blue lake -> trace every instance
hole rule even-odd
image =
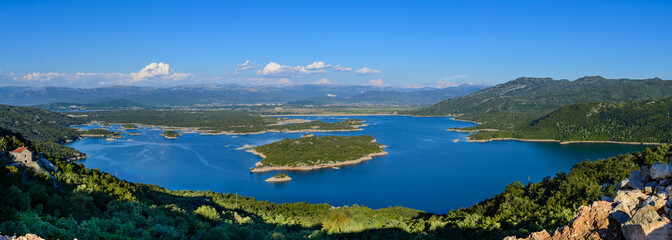
[[[298,138],[305,133],[271,133],[242,136],[185,134],[178,139],[172,140],[160,136],[161,131],[144,128],[133,130],[121,130],[115,124],[110,128],[125,132],[124,138],[116,141],[107,141],[101,138],[87,138],[67,144],[91,156],[83,162],[88,168],[98,168],[128,181],[155,184],[173,190],[209,190],[222,193],[235,192],[241,195],[279,203],[292,202],[326,203],[336,206],[357,204],[375,208],[402,206],[435,213],[445,213],[450,210],[473,205],[502,191],[506,185],[516,181],[527,183],[528,179],[536,183],[546,176],[553,176],[559,171],[568,171],[575,163],[588,159],[593,160],[643,150],[646,146],[613,144],[568,144],[510,141],[498,141],[482,143],[465,142],[467,133],[445,131],[449,128],[473,126],[475,124],[438,117],[372,116],[319,117],[311,116],[298,118],[332,122],[350,118],[364,119],[367,125],[363,131],[324,133],[312,133],[317,136],[336,135],[344,136],[361,135],[372,135],[378,142],[387,146],[388,155],[338,169],[326,169],[307,172],[288,172],[294,180],[280,185],[263,181],[276,173],[250,173],[249,169],[261,158],[236,148],[246,145],[261,145],[289,138]],[[130,136],[132,131],[143,135]],[[95,126],[81,126],[87,129],[99,127]]]

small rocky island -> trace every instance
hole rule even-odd
[[[123,133],[119,132],[110,131],[106,129],[99,128],[97,129],[84,130],[80,131],[81,136],[86,137],[107,138],[123,138],[122,134]]]
[[[272,182],[276,183],[283,182],[287,182],[291,180],[292,178],[287,175],[288,174],[282,173],[277,173],[272,177],[265,180],[267,182]]]
[[[162,136],[169,139],[176,139],[180,136],[182,135],[178,132],[172,131],[166,131],[161,134],[161,136]]]
[[[365,135],[361,136],[330,136],[320,137],[308,136],[296,139],[287,139],[246,150],[249,152],[262,157],[261,161],[256,163],[255,167],[251,168],[251,172],[262,172],[278,170],[311,170],[323,168],[331,168],[343,165],[355,164],[374,158],[372,157],[381,156],[388,154],[382,149],[386,146],[376,142],[376,139],[371,136]]]

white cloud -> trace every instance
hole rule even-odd
[[[46,73],[34,72],[30,74],[27,74],[21,78],[22,80],[29,81],[36,81],[41,82],[50,81],[57,78],[66,76],[64,75],[66,74],[52,72]]]
[[[306,66],[296,66],[282,65],[278,63],[274,62],[270,62],[261,70],[257,71],[257,75],[262,76],[290,77],[295,78],[301,77],[308,74],[319,74],[326,73],[329,68],[335,71],[343,72],[352,71],[352,68],[339,65],[328,64],[322,61],[316,61]],[[379,72],[378,70],[374,70],[366,68],[362,70],[366,72],[372,71],[371,73]]]
[[[437,88],[441,88],[456,87],[460,85],[452,82],[446,81],[438,81],[436,86]]]
[[[383,83],[385,82],[381,79],[373,79],[369,81],[367,85],[376,87],[380,87],[389,86]]]
[[[278,84],[289,85],[287,84],[291,84],[294,82],[290,79],[287,78],[283,78],[278,80]]]
[[[250,70],[252,69],[252,65],[250,64],[250,60],[246,60],[244,63],[238,64],[237,65],[237,69],[236,67],[235,73],[239,73]]]
[[[468,77],[468,75],[456,75],[448,77],[442,79],[442,81],[438,81],[436,86],[437,88],[441,88],[456,87],[460,85],[451,81],[452,80],[464,78]]]
[[[263,69],[258,71],[258,75],[266,75],[264,76],[273,75],[281,76],[286,75],[290,75],[294,73],[294,69],[292,67],[285,65],[281,65],[277,63],[273,62],[269,62]]]
[[[379,73],[380,71],[381,70],[376,70],[365,67],[362,67],[364,68],[355,71],[356,73],[361,74],[366,74]]]
[[[134,83],[144,81],[150,81],[158,83],[163,83],[171,81],[175,81],[184,80],[192,77],[192,74],[184,73],[177,73],[172,70],[169,65],[162,62],[157,63],[153,62],[146,66],[137,73],[130,73],[131,79],[130,81],[125,81],[125,83]]]
[[[347,72],[352,71],[354,70],[350,67],[343,67],[340,65],[335,65],[337,66],[332,66],[333,70],[341,72]]]
[[[169,85],[179,83],[184,83],[183,80],[192,80],[193,75],[189,73],[178,73],[173,71],[168,64],[162,63],[150,63],[139,71],[127,74],[121,73],[87,73],[83,72],[71,73],[66,73],[46,72],[48,73],[35,72],[21,76],[15,76],[13,73],[5,76],[11,76],[2,81],[15,85],[48,86],[60,86],[87,87],[118,84],[139,85]]]
[[[320,85],[330,85],[331,83],[328,79],[324,78],[321,79],[317,81],[313,82],[313,84]]]
[[[319,70],[323,69],[327,67],[329,67],[332,65],[328,65],[321,61],[317,62],[313,62],[312,64],[306,66],[305,69],[308,70]]]
[[[332,94],[327,94],[328,97],[335,97],[338,95]]]

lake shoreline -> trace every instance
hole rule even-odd
[[[272,167],[258,167],[263,166],[260,161],[254,164],[257,168],[250,169],[250,172],[256,173],[260,172],[279,171],[307,171],[328,168],[338,167],[348,165],[352,165],[356,164],[373,159],[375,157],[383,156],[389,154],[388,152],[382,151],[383,152],[371,153],[357,159],[335,163],[325,164],[321,164],[313,166],[295,167],[286,166]],[[253,149],[246,150],[246,151],[258,156],[262,157],[262,159],[267,158],[264,154],[257,151]],[[381,149],[387,146],[382,146]]]
[[[478,140],[474,140],[467,136],[467,142],[474,142],[481,143],[495,141],[511,141],[534,142],[555,142],[561,144],[585,143],[604,143],[615,144],[638,145],[660,145],[664,143],[659,143],[637,142],[631,142],[609,141],[593,141],[589,140],[585,141],[563,141],[552,139],[533,139],[511,138],[495,138]]]
[[[274,132],[277,133],[299,133],[303,132],[307,133],[312,132],[341,132],[360,131],[364,130],[361,128],[369,125],[363,123],[359,125],[351,125],[352,129],[341,129],[327,130],[317,129],[309,128],[311,129],[288,130],[279,130],[273,129],[254,132],[248,132],[242,133],[226,131],[215,132],[211,132],[211,130],[202,130],[201,127],[174,127],[162,125],[148,125],[137,123],[108,123],[113,125],[134,124],[139,127],[156,128],[160,128],[163,130],[175,130],[184,132],[185,134],[190,133],[198,133],[201,135],[230,135],[235,136],[248,135],[252,135],[268,133]],[[87,125],[98,124],[98,121],[94,121],[82,125]],[[78,125],[73,125],[71,127],[80,126]],[[277,122],[276,124],[270,126],[277,126]]]

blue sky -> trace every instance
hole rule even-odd
[[[672,1],[236,1],[0,1],[0,85],[40,85],[93,87],[119,84],[130,85],[173,85],[206,83],[271,84],[309,84],[313,83],[390,85],[403,87],[448,86],[464,83],[496,84],[524,76],[572,80],[587,75],[599,75],[610,78],[672,78]]]

